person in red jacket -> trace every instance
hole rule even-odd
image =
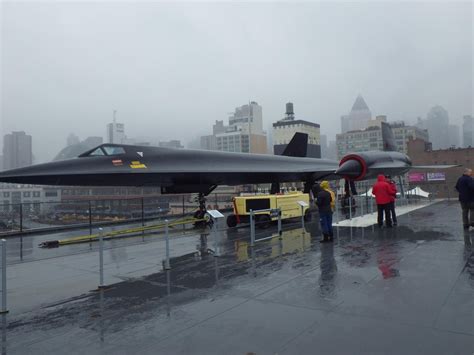
[[[384,175],[380,174],[377,178],[377,182],[373,185],[372,190],[372,194],[375,195],[375,200],[376,200],[378,216],[377,217],[378,226],[381,227],[383,226],[383,213],[385,213],[386,227],[392,227],[392,222],[389,208],[393,192],[392,188],[386,180]]]
[[[386,180],[389,184],[392,190],[391,201],[389,205],[389,208],[393,225],[396,226],[397,224],[397,218],[395,208],[395,204],[396,196],[397,192],[396,183],[392,180],[390,175],[385,175]]]

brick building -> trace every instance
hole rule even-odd
[[[464,168],[474,168],[474,148],[452,148],[448,149],[432,150],[430,145],[420,139],[415,139],[408,142],[408,154],[412,160],[413,165],[462,165],[458,167],[440,170],[414,170],[410,173],[418,173],[425,174],[425,181],[419,181],[409,184],[419,186],[424,190],[434,194],[438,198],[457,198],[457,193],[454,187],[458,178],[462,175]],[[441,172],[445,174],[445,180],[428,181],[428,173]]]

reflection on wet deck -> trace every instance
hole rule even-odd
[[[317,223],[308,224],[304,230],[296,225],[286,227],[281,236],[272,229],[261,233],[270,238],[251,247],[247,229],[219,233],[219,256],[215,257],[213,236],[205,233],[177,241],[171,261],[171,270],[161,271],[161,259],[157,251],[161,244],[127,245],[109,252],[110,287],[105,290],[88,292],[9,314],[2,342],[4,353],[60,353],[64,351],[90,353],[242,354],[249,353],[314,353],[314,349],[326,354],[339,353],[361,354],[374,353],[403,353],[458,354],[471,352],[474,341],[474,256],[472,250],[473,231],[463,233],[458,206],[439,203],[400,217],[398,228],[389,229],[367,228],[337,228],[338,237],[333,244],[320,244],[320,232]],[[98,279],[93,267],[89,271],[87,265],[96,262],[97,253],[87,253],[53,261],[66,269],[56,276],[76,278],[76,282],[86,287]],[[35,284],[39,292],[56,292],[59,283],[51,283],[48,291]],[[11,266],[29,269],[39,266],[35,262]],[[23,276],[19,270],[12,278]]]

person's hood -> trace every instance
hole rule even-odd
[[[379,174],[377,178],[377,181],[381,182],[379,181],[385,181],[386,180],[384,175],[380,174]]]
[[[330,188],[330,186],[328,181],[323,181],[320,183],[320,187],[325,190],[331,189]]]

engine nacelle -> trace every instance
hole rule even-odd
[[[400,175],[403,174],[409,170],[412,164],[410,159],[404,154],[398,152],[374,151],[369,151],[367,152],[354,153],[346,155],[342,158],[336,173],[347,179],[356,181],[373,178],[380,174]]]

